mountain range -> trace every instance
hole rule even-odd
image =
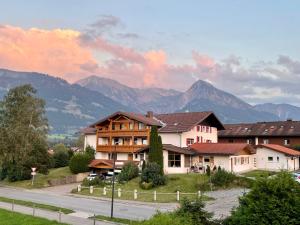
[[[223,123],[231,123],[265,121],[282,120],[289,118],[300,120],[300,108],[292,105],[284,104],[273,104],[269,103],[253,106],[247,103],[235,96],[229,93],[216,88],[211,84],[201,80],[197,81],[185,92],[170,89],[170,90],[159,88],[144,88],[146,89],[133,88],[122,84],[115,80],[94,76],[89,77],[78,81],[73,85],[62,79],[40,73],[30,72],[17,72],[4,69],[0,69],[0,100],[5,95],[10,88],[20,85],[29,83],[38,90],[38,95],[46,101],[46,110],[52,134],[71,134],[76,132],[81,128],[109,114],[119,110],[140,112],[153,111],[157,113],[183,112],[190,111],[214,111],[215,113]]]

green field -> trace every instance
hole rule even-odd
[[[60,168],[50,169],[49,173],[48,175],[40,174],[38,173],[35,177],[34,184],[32,187],[31,180],[27,180],[21,181],[12,182],[4,181],[3,184],[16,187],[27,188],[27,189],[38,188],[49,187],[48,179],[49,180],[54,179],[63,178],[69,175],[73,175],[72,174],[69,168],[69,167],[64,167]]]
[[[59,223],[55,221],[51,221],[43,218],[35,217],[15,212],[8,211],[3,209],[0,209],[0,225],[20,225],[24,224],[29,225],[62,225],[65,223]]]
[[[13,203],[19,205],[33,207],[41,209],[45,209],[46,210],[58,212],[60,211],[65,214],[73,213],[74,211],[69,209],[56,207],[56,206],[49,205],[36,203],[30,201],[18,200],[4,197],[0,197],[0,202]]]
[[[175,175],[168,175],[168,181],[166,185],[157,187],[150,190],[144,190],[140,188],[139,184],[140,178],[136,178],[124,184],[116,184],[115,191],[120,187],[122,191],[122,195],[120,199],[130,200],[134,200],[133,195],[133,190],[136,189],[138,193],[137,201],[141,201],[152,202],[154,197],[154,191],[157,191],[157,202],[176,202],[176,192],[179,191],[181,192],[181,198],[185,197],[190,199],[194,199],[198,197],[197,191],[201,189],[200,186],[208,182],[208,176],[201,174],[179,174]],[[111,187],[107,185],[108,190],[107,195],[103,195],[103,188],[97,189],[94,190],[93,196],[104,197],[110,198],[111,194]],[[79,194],[88,195],[92,195],[89,193],[89,189],[83,189]],[[212,199],[204,195],[202,195],[203,200],[209,200]],[[117,200],[117,192],[115,192],[115,196]],[[183,194],[185,193],[192,193],[190,194]],[[78,192],[74,190],[73,192]]]

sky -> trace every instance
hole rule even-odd
[[[84,1],[80,0],[12,0],[1,2],[0,27],[0,67],[20,71],[32,71],[44,73],[65,79],[71,83],[92,75],[114,79],[128,86],[141,88],[150,87],[158,87],[185,91],[197,80],[202,79],[221,89],[229,92],[252,104],[270,102],[300,105],[300,28],[300,1],[292,0],[253,0],[249,1],[239,0],[212,0],[208,1],[196,0],[179,1],[139,0],[88,0]]]

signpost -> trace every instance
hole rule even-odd
[[[34,178],[36,174],[36,168],[35,167],[31,168],[32,172],[31,171],[32,179],[32,187],[34,183]]]

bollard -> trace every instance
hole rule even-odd
[[[201,191],[199,189],[198,194],[198,198],[202,197],[201,196]]]
[[[35,215],[35,205],[33,205],[33,218]]]
[[[179,201],[180,199],[180,193],[181,192],[177,191],[176,200]]]
[[[134,198],[136,201],[137,197],[137,190],[135,188],[134,193]]]
[[[96,225],[96,214],[94,214],[93,221],[93,225]]]
[[[93,186],[90,186],[90,194],[93,194],[93,190],[94,190]]]
[[[80,183],[77,187],[77,191],[80,192],[81,192],[81,187]]]
[[[61,214],[61,208],[59,211],[59,222],[61,222],[61,216],[62,212]]]
[[[107,190],[105,186],[103,189],[103,195],[106,195],[107,194]]]
[[[154,191],[154,201],[158,200],[157,199],[157,193],[158,192]]]
[[[121,190],[122,189],[118,188],[118,196],[120,199],[121,195]]]
[[[12,202],[12,211],[14,211],[14,199]]]

